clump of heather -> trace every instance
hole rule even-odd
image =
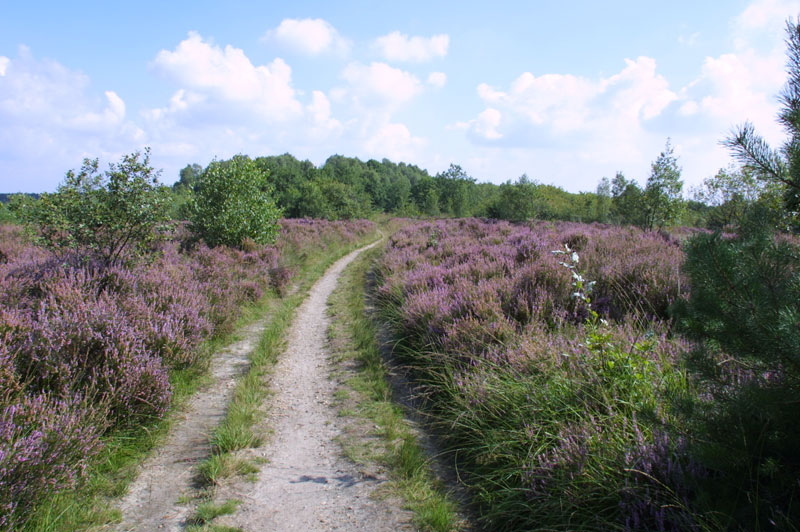
[[[562,529],[682,530],[700,529],[700,518],[691,512],[693,485],[702,472],[687,456],[685,442],[678,434],[678,419],[664,405],[689,393],[678,361],[687,346],[669,333],[668,308],[687,291],[679,269],[684,257],[679,243],[670,236],[627,228],[569,223],[518,225],[503,222],[468,219],[420,223],[395,232],[377,269],[377,297],[402,346],[401,356],[417,373],[438,424],[474,491],[484,519],[495,530]],[[569,259],[551,252],[568,249]]]
[[[277,242],[273,246],[249,245],[244,249],[181,245],[182,228],[176,228],[174,240],[161,243],[158,253],[148,260],[123,265],[97,261],[88,257],[62,251],[57,257],[26,242],[19,228],[0,226],[0,530],[17,529],[32,506],[51,493],[78,484],[102,437],[120,428],[150,424],[168,411],[172,394],[169,379],[170,371],[202,364],[206,358],[201,344],[207,339],[232,332],[243,305],[256,301],[271,290],[280,296],[289,288],[293,274],[329,249],[338,250],[352,246],[375,232],[374,224],[365,221],[343,222],[283,220]]]
[[[84,477],[89,460],[100,449],[98,423],[100,419],[85,402],[75,399],[55,399],[46,393],[13,399],[5,398],[0,414],[0,530],[16,530],[23,521],[25,514],[44,496],[54,491],[71,488]]]

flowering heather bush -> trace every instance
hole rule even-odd
[[[0,412],[0,530],[15,530],[27,511],[43,496],[53,491],[73,487],[85,474],[89,460],[100,448],[96,422],[100,419],[81,402],[75,399],[57,400],[43,393],[10,401],[4,401],[5,405]]]
[[[688,346],[668,334],[667,313],[671,304],[687,290],[679,270],[684,257],[678,242],[668,235],[626,228],[568,223],[520,225],[467,219],[414,224],[395,233],[378,268],[377,297],[402,344],[402,356],[420,374],[436,418],[472,484],[489,527],[496,530],[565,529],[689,530],[699,527],[688,507],[693,477],[700,471],[685,455],[683,440],[669,436],[676,418],[662,406],[667,398],[686,395],[686,381],[676,362]],[[564,244],[579,254],[578,272],[594,282],[591,308],[575,293],[574,276],[551,251],[564,249]]]
[[[203,246],[180,250],[181,227],[177,227],[175,240],[163,243],[153,261],[132,263],[128,268],[96,262],[77,255],[63,254],[57,258],[25,242],[19,228],[0,226],[0,463],[0,530],[16,528],[29,508],[48,493],[74,485],[82,476],[88,460],[98,450],[98,438],[109,429],[151,422],[165,413],[170,402],[169,370],[201,363],[201,343],[207,338],[231,332],[244,303],[256,301],[271,288],[281,294],[299,267],[328,248],[353,245],[375,231],[375,225],[365,221],[343,222],[285,220],[275,246],[247,246],[247,250]]]

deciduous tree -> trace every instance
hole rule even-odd
[[[213,161],[198,178],[194,195],[189,206],[191,229],[210,246],[224,245],[240,247],[245,239],[250,239],[260,244],[272,243],[277,234],[280,212],[273,200],[267,172],[259,168],[248,156],[237,155],[227,161]]]

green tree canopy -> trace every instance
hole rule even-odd
[[[268,180],[268,173],[260,168],[253,160],[243,155],[237,155],[226,161],[213,161],[198,178],[195,193],[189,205],[191,230],[210,246],[224,245],[240,247],[247,238],[261,244],[273,243],[278,229],[277,221],[280,216],[280,211],[276,206],[271,195],[272,189]]]
[[[648,229],[658,229],[675,224],[679,221],[684,207],[682,196],[683,183],[681,179],[681,170],[677,163],[677,158],[674,154],[673,146],[668,138],[665,148],[651,166],[651,172],[646,185],[643,198],[644,210],[644,227]]]
[[[87,257],[109,264],[123,263],[145,254],[163,233],[163,224],[168,218],[168,189],[158,183],[159,172],[150,166],[150,151],[147,147],[143,153],[137,152],[123,156],[119,163],[111,163],[108,170],[102,173],[98,170],[98,159],[85,159],[80,172],[68,171],[64,180],[55,193],[44,193],[38,200],[25,202],[19,210],[22,220],[38,228],[38,241],[58,253],[74,250]]]

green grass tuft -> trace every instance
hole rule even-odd
[[[365,312],[364,296],[367,272],[380,249],[376,248],[363,254],[347,268],[330,300],[333,324],[329,335],[339,344],[333,356],[340,360],[355,359],[359,365],[357,371],[335,395],[340,403],[340,415],[353,418],[355,423],[363,423],[374,427],[372,432],[381,437],[377,441],[367,438],[345,438],[341,441],[346,455],[357,462],[376,461],[389,468],[391,478],[390,490],[406,502],[406,506],[414,513],[414,524],[421,530],[444,532],[459,530],[463,525],[457,514],[457,506],[436,479],[427,456],[406,421],[401,407],[392,401],[386,370],[377,345],[375,327]],[[352,407],[347,403],[349,398],[355,399],[356,406]]]

